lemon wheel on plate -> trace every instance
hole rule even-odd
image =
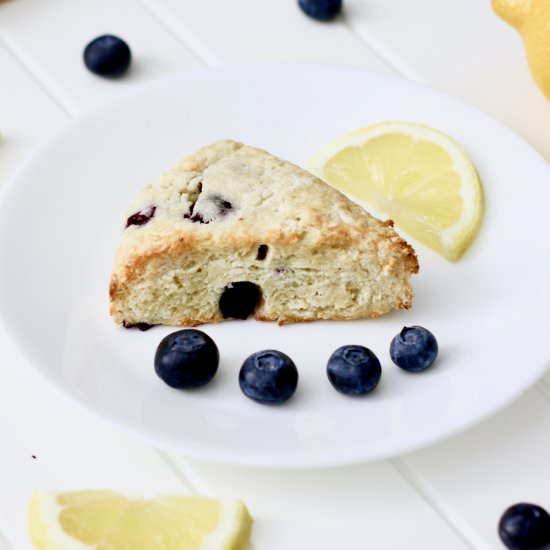
[[[384,122],[350,133],[323,148],[308,162],[310,171],[339,190],[367,203],[379,213],[390,216],[399,228],[453,262],[461,257],[473,240],[479,228],[483,213],[483,192],[478,176],[473,164],[460,146],[447,135],[430,127],[408,122]]]
[[[247,547],[250,535],[252,520],[244,504],[238,500],[223,501],[210,498],[179,495],[160,496],[149,499],[132,499],[111,491],[80,491],[63,493],[47,492],[35,492],[30,501],[28,518],[31,540],[36,550],[237,550],[243,550]]]

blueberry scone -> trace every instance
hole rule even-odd
[[[253,315],[258,320],[282,323],[325,319],[353,319],[375,317],[395,309],[411,307],[413,294],[408,278],[419,270],[415,251],[394,231],[392,221],[379,221],[334,189],[309,173],[262,150],[231,141],[221,141],[198,150],[162,176],[157,186],[148,186],[138,194],[130,209],[116,257],[110,285],[111,313],[116,323],[143,328],[157,324],[191,326]]]

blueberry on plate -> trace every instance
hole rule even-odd
[[[249,398],[259,403],[266,404],[279,404],[288,400],[295,392],[298,381],[298,371],[293,361],[282,352],[274,350],[263,350],[250,355],[244,362],[239,373],[239,384],[242,391]]]
[[[342,0],[298,0],[299,8],[307,15],[319,21],[327,21],[332,19],[341,11],[342,5]]]
[[[185,329],[170,334],[163,339],[157,348],[154,360],[155,372],[165,383],[174,388],[185,389],[198,387],[207,384],[216,374],[219,362],[219,353],[216,344],[207,334],[195,329]]]
[[[381,378],[381,366],[379,361],[375,354],[369,349],[365,347],[357,345],[348,345],[338,348],[330,357],[327,366],[327,373],[329,380],[335,389],[340,392],[347,395],[361,395],[366,394],[375,389]]]
[[[546,550],[550,549],[550,516],[544,509],[537,505],[528,503],[518,503],[508,508],[503,514],[499,522],[498,529],[499,536],[506,547],[510,550]]]
[[[118,37],[111,35],[103,35],[94,39],[86,46],[83,56],[86,67],[92,72],[100,76],[113,78],[123,75],[127,70],[131,61],[131,52],[129,47],[126,42]]]
[[[419,326],[403,327],[400,333],[393,338],[390,345],[390,355],[393,362],[399,367],[410,372],[419,372],[424,370],[433,364],[438,354],[438,346],[435,336],[428,330]]]

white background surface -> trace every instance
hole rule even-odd
[[[519,37],[493,14],[486,0],[347,0],[345,16],[332,24],[320,24],[303,17],[292,0],[12,0],[0,4],[0,129],[4,138],[0,148],[0,186],[6,182],[29,153],[72,117],[136,84],[194,67],[249,61],[303,61],[344,63],[421,80],[471,102],[514,129],[550,160],[550,106],[529,77]],[[495,530],[503,508],[519,500],[531,500],[550,508],[550,375],[504,411],[477,427],[439,445],[396,459],[340,469],[294,472],[221,466],[156,451],[78,410],[50,390],[20,360],[10,341],[0,334],[3,376],[0,385],[0,549],[28,549],[24,511],[32,488],[110,487],[135,492],[186,491],[244,498],[257,520],[253,537],[255,549],[350,548],[497,549],[501,548]],[[136,61],[129,77],[115,82],[101,80],[83,69],[81,51],[88,40],[109,31],[129,41]],[[528,190],[528,182],[518,181],[518,189]]]

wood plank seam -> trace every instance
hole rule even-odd
[[[194,495],[200,494],[195,484],[185,473],[181,467],[172,458],[168,452],[159,449],[155,449],[155,452],[159,458],[177,477],[189,490],[190,493]]]
[[[220,63],[215,56],[195,40],[185,29],[179,22],[177,18],[172,15],[167,9],[152,0],[137,0],[143,9],[161,25],[164,27],[167,32],[175,38],[202,64],[206,66],[213,66]]]
[[[178,460],[175,460],[168,452],[157,450],[157,452],[163,459],[175,472],[179,472],[181,476],[185,478],[187,483],[191,489],[193,494],[214,496],[208,485],[194,470],[187,462],[187,457],[180,455]]]
[[[357,27],[350,18],[344,15],[343,20],[345,25],[363,47],[365,47],[372,52],[383,62],[400,76],[419,83],[426,83],[426,81],[411,67],[373,35],[362,27]]]
[[[9,541],[7,537],[2,530],[2,528],[0,525],[0,550],[13,550],[14,546]]]
[[[542,379],[537,383],[535,387],[536,389],[546,400],[550,401],[550,386],[548,382],[546,380]]]
[[[79,112],[78,108],[70,98],[59,88],[55,82],[51,81],[29,57],[12,41],[4,34],[0,33],[0,45],[18,64],[49,99],[68,116],[73,117]]]
[[[434,512],[465,545],[472,550],[493,550],[483,540],[457,512],[439,496],[437,492],[416,472],[416,470],[408,465],[405,458],[392,458],[387,461],[394,469],[412,488]]]

